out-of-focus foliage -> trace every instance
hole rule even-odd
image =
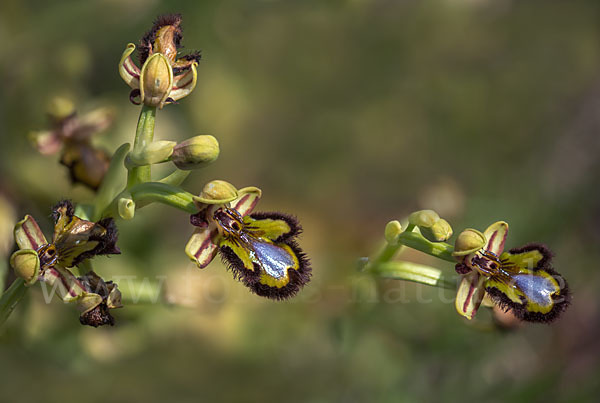
[[[278,304],[252,295],[216,262],[200,272],[182,251],[192,229],[185,214],[156,205],[140,211],[133,222],[119,222],[121,256],[96,261],[96,270],[122,287],[127,307],[115,313],[117,327],[106,329],[81,328],[74,310],[57,302],[45,305],[43,293],[36,288],[16,310],[0,336],[0,386],[5,400],[118,401],[272,400],[301,401],[587,401],[599,395],[600,315],[598,308],[600,217],[600,41],[599,2],[592,0],[524,2],[506,0],[320,1],[3,1],[0,7],[0,78],[0,188],[20,213],[35,215],[45,231],[50,231],[49,207],[65,195],[80,203],[93,195],[81,186],[71,190],[67,174],[54,157],[40,157],[27,142],[28,131],[47,127],[44,112],[53,95],[70,96],[83,112],[101,104],[116,108],[116,124],[99,141],[110,150],[132,139],[139,109],[128,102],[129,89],[117,75],[117,62],[126,43],[137,41],[158,13],[182,12],[186,45],[203,51],[196,91],[176,106],[168,106],[157,114],[156,139],[182,140],[198,134],[212,134],[220,141],[221,155],[215,163],[189,177],[186,188],[199,192],[206,180],[225,179],[239,187],[257,185],[264,191],[260,209],[295,213],[305,228],[301,243],[313,261],[314,280],[292,301]],[[390,281],[379,282],[380,299],[372,298],[372,283],[355,276],[356,259],[372,252],[383,237],[384,224],[420,208],[433,208],[450,221],[456,232],[503,218],[511,224],[510,248],[531,241],[543,241],[555,251],[554,265],[570,281],[574,305],[552,326],[529,325],[513,331],[498,331],[483,312],[469,325],[454,313],[451,293]],[[165,285],[169,304],[131,303],[136,295],[125,296],[129,280]],[[416,254],[411,260],[438,263]]]

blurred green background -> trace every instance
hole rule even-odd
[[[66,172],[53,157],[38,156],[26,139],[30,130],[47,128],[46,107],[55,95],[71,97],[83,113],[97,106],[113,106],[117,114],[114,126],[97,140],[110,151],[133,138],[139,108],[128,102],[129,89],[118,76],[117,63],[127,42],[137,42],[159,13],[182,12],[185,49],[202,49],[198,86],[191,96],[157,113],[156,139],[180,140],[199,134],[212,134],[221,142],[221,156],[214,164],[192,175],[184,187],[196,194],[210,179],[225,179],[239,187],[256,185],[264,191],[258,210],[295,213],[305,228],[300,243],[312,259],[314,278],[295,300],[276,303],[251,295],[216,261],[200,272],[182,252],[192,229],[185,214],[156,204],[140,211],[132,222],[119,224],[122,256],[95,259],[97,273],[117,280],[125,293],[132,278],[163,287],[168,303],[131,303],[115,313],[116,327],[96,329],[79,326],[75,309],[55,301],[47,306],[37,285],[20,304],[0,334],[0,401],[288,401],[292,402],[543,401],[593,402],[600,394],[600,306],[598,302],[600,221],[600,2],[594,1],[445,0],[441,1],[144,1],[140,0],[52,1],[3,0],[0,6],[0,148],[0,193],[14,205],[14,218],[3,208],[3,244],[17,217],[32,213],[49,234],[51,205],[64,196],[85,203],[94,195],[82,187],[71,188]],[[375,286],[356,272],[358,257],[372,255],[380,246],[386,221],[402,218],[418,208],[435,208],[458,232],[467,226],[482,229],[499,218],[510,222],[509,248],[533,241],[548,243],[555,253],[554,265],[568,280],[574,295],[572,307],[554,325],[531,325],[509,330],[494,326],[491,315],[483,309],[471,324],[456,315],[450,292],[387,280],[377,282],[378,294],[357,298]],[[452,266],[409,252],[404,258],[453,271]]]

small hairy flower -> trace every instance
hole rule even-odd
[[[172,14],[158,17],[151,28],[142,38],[140,42],[139,55],[140,68],[132,61],[131,55],[137,46],[131,43],[127,45],[119,64],[119,72],[124,81],[131,87],[130,99],[134,104],[143,103],[148,106],[163,108],[164,104],[173,103],[190,94],[196,86],[197,72],[196,68],[200,59],[200,52],[195,52],[178,57],[178,52],[182,38],[181,14]],[[139,96],[140,102],[135,101]]]

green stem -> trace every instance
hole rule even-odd
[[[6,277],[7,277],[8,269],[8,258],[1,255],[0,260],[0,293],[4,290]]]
[[[114,198],[113,202],[103,212],[102,216],[108,216],[119,217],[118,208],[118,202],[121,197],[130,197],[135,203],[135,208],[139,209],[153,202],[156,202],[177,208],[191,214],[196,214],[198,210],[193,201],[194,195],[178,187],[164,183],[156,182],[148,182],[135,185],[131,188],[122,192]]]
[[[395,261],[391,262],[386,262],[373,267],[372,272],[381,277],[415,282],[427,285],[449,289],[456,289],[456,283],[445,279],[441,270],[432,267],[405,261]]]
[[[27,290],[24,283],[24,279],[16,279],[6,291],[5,291],[0,299],[0,325],[1,327],[8,318],[16,306],[24,296]]]
[[[180,186],[185,180],[189,175],[192,172],[188,170],[181,170],[177,169],[169,175],[160,180],[159,182],[167,184],[174,186]]]
[[[111,160],[109,168],[97,193],[95,200],[94,213],[91,221],[96,221],[102,218],[102,214],[111,203],[114,198],[119,194],[123,187],[121,173],[124,166],[124,161],[130,147],[129,142],[120,146],[115,152]]]
[[[155,121],[156,108],[143,105],[139,118],[132,153],[136,154],[140,154],[146,146],[153,141]],[[129,170],[128,179],[128,188],[137,184],[151,181],[151,165],[145,165],[147,166],[134,167]]]
[[[401,244],[446,261],[456,263],[456,259],[452,256],[453,248],[451,245],[443,242],[431,242],[423,237],[421,234],[414,232],[403,232],[398,237],[399,244]]]
[[[365,270],[369,270],[370,267],[377,266],[382,263],[388,262],[398,253],[404,248],[404,245],[398,242],[393,244],[386,242],[385,246],[377,256],[373,260],[368,266]],[[413,231],[416,226],[409,224],[406,229],[402,234]]]
[[[180,188],[165,183],[155,182],[148,182],[136,185],[129,189],[133,199],[136,203],[136,207],[140,208],[152,202],[157,202],[177,208],[191,214],[195,214],[198,210],[193,201],[194,195]]]

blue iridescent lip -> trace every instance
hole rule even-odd
[[[541,306],[551,306],[553,302],[552,296],[555,292],[556,288],[548,279],[533,275],[527,274],[512,275],[514,285],[530,299]]]
[[[252,260],[261,266],[269,276],[279,279],[286,277],[288,269],[294,267],[294,258],[284,249],[272,244],[253,239],[248,239],[254,251],[250,253]]]

